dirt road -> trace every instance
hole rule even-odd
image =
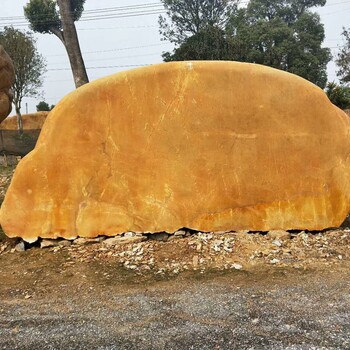
[[[107,262],[77,262],[66,265],[67,252],[56,253],[37,249],[19,253],[0,255],[0,349],[202,349],[350,349],[350,264],[345,260],[331,266],[319,265],[302,269],[268,266],[237,271],[221,272],[216,271],[183,273],[176,277],[148,275],[138,276],[133,272]]]

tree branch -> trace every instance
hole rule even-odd
[[[62,31],[57,28],[53,27],[50,27],[49,29],[54,35],[58,37],[63,44],[65,44],[64,36]]]

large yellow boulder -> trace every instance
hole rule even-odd
[[[63,99],[48,116],[35,149],[20,162],[1,209],[1,225],[8,236],[20,236],[31,242],[38,237],[93,237],[99,235],[116,235],[127,231],[142,232],[174,231],[183,227],[204,231],[241,230],[302,229],[316,230],[341,224],[350,210],[350,118],[331,103],[321,89],[295,75],[258,65],[229,62],[183,62],[157,65],[120,73],[83,86]]]
[[[15,76],[14,69],[12,62],[10,58],[1,45],[0,46],[0,122],[6,118],[11,111],[12,95],[11,90],[10,90],[13,84]]]

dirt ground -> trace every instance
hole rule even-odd
[[[56,253],[42,249],[33,249],[0,256],[0,349],[216,349],[350,349],[350,263],[345,260],[327,266],[319,264],[305,268],[293,268],[264,265],[236,270],[187,271],[176,275],[147,273],[139,275],[110,260],[82,261],[71,259],[68,251],[64,249]]]
[[[203,233],[184,230],[175,236],[162,233],[152,236],[125,235],[123,242],[112,242],[104,236],[97,240],[57,241],[38,242],[32,246],[0,236],[0,349],[350,349],[350,230],[345,228],[316,232],[249,232]],[[12,176],[13,168],[0,169],[0,202]],[[40,244],[48,247],[40,249]]]

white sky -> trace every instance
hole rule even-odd
[[[147,15],[124,18],[118,18],[80,21],[76,23],[81,46],[90,81],[120,71],[131,68],[124,66],[150,64],[162,62],[161,53],[172,49],[172,45],[161,40],[158,29],[158,14]],[[44,94],[44,100],[51,104],[56,104],[65,95],[74,89],[74,85],[67,54],[62,44],[56,36],[47,34],[36,34],[38,51],[47,59],[47,72],[45,76],[43,88]],[[342,44],[341,32],[343,27],[349,27],[350,7],[350,0],[328,0],[325,7],[315,9],[321,16],[322,23],[325,25],[326,39],[323,45],[331,48],[334,57],[337,52],[337,47]],[[87,0],[85,6],[86,11],[104,8],[156,3],[161,1],[157,0]],[[23,6],[28,2],[25,0],[1,0],[0,27],[16,23],[11,21],[5,23],[3,17],[23,16]],[[23,102],[22,113],[26,113],[25,103],[28,103],[28,112],[34,112],[36,104],[42,99],[25,98]],[[336,66],[332,61],[328,67],[328,81],[336,80]],[[20,29],[29,29],[28,26],[14,26]],[[107,66],[120,66],[109,68],[98,68]],[[84,17],[92,16],[85,12]]]

